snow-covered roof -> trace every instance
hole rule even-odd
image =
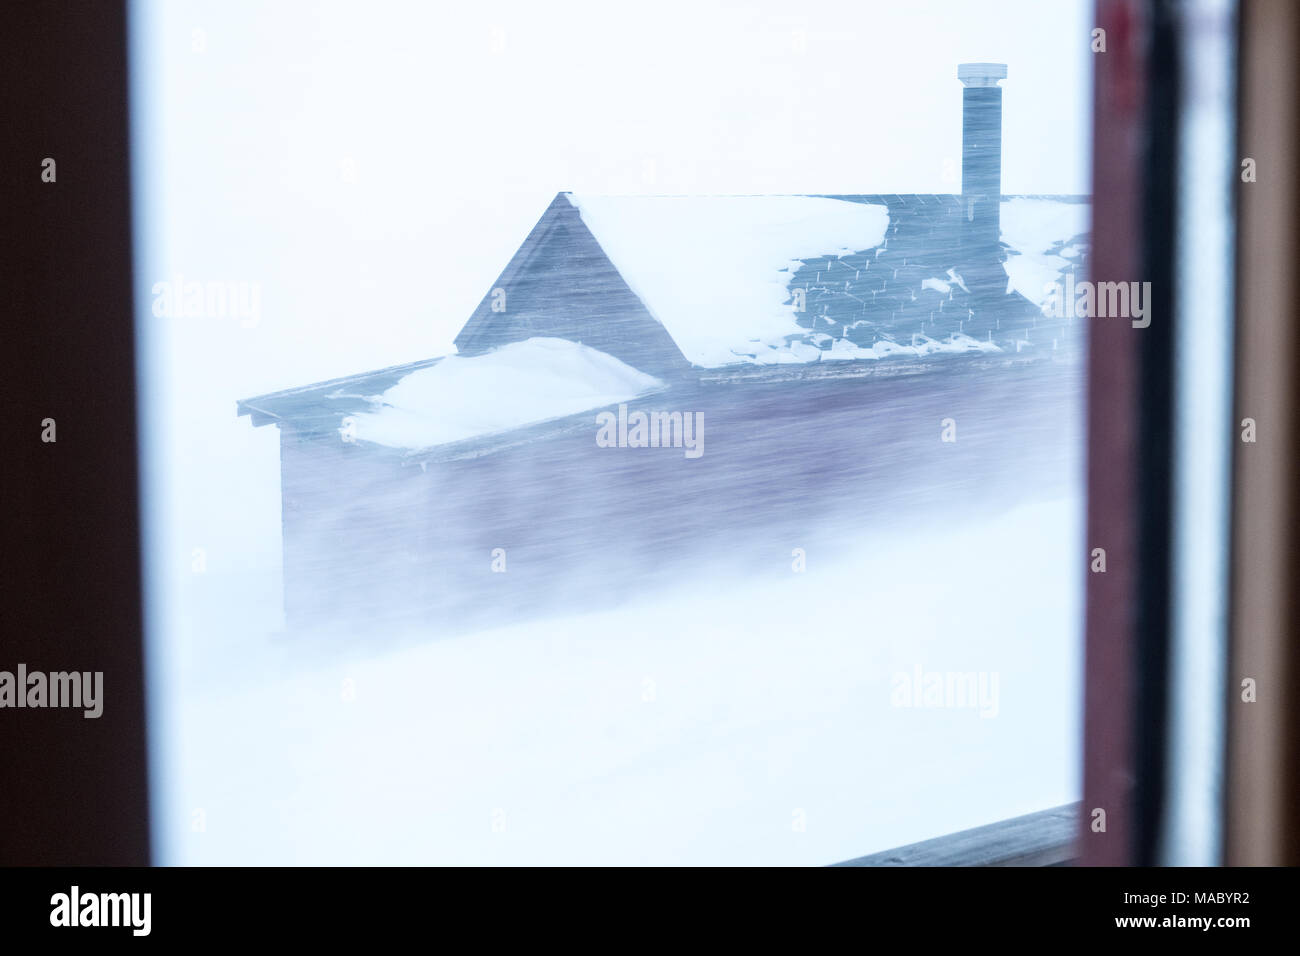
[[[618,273],[693,365],[709,369],[743,362],[762,365],[926,355],[938,352],[998,351],[992,335],[973,337],[970,326],[952,316],[974,316],[972,294],[957,269],[959,253],[958,232],[964,208],[959,196],[772,196],[610,197],[564,194]],[[1035,307],[1046,298],[1045,286],[1076,262],[1083,249],[1063,246],[1087,231],[1088,205],[1059,198],[1015,197],[1001,202],[1008,293],[1017,292]],[[946,306],[946,322],[935,321]]]
[[[1041,305],[1048,296],[1047,286],[1057,281],[1062,271],[1075,264],[1084,251],[1079,246],[1070,244],[1075,238],[1088,233],[1090,208],[1087,204],[1042,198],[1017,197],[1002,202],[1000,212],[1002,240],[1012,253],[1003,264],[1009,278],[1008,292],[1014,290],[1036,305]]]
[[[1000,206],[1002,252],[990,250],[963,276],[963,225],[970,211],[959,195],[608,197],[561,193],[552,203],[455,340],[460,354],[263,395],[238,403],[256,424],[287,423],[302,431],[332,431],[349,415],[357,438],[404,448],[429,447],[607,406],[692,376],[691,370],[827,364],[853,372],[846,363],[922,357],[937,353],[1054,349],[1058,333],[1039,329],[1046,285],[1072,269],[1080,279],[1087,265],[1089,203],[1085,196],[1006,196]]]
[[[600,246],[654,318],[664,326],[690,363],[707,368],[736,363],[753,342],[782,346],[787,336],[802,336],[788,286],[792,275],[806,259],[875,248],[883,242],[890,218],[886,206],[804,196],[603,197],[569,193],[568,197]]]
[[[397,448],[420,449],[492,434],[624,402],[660,388],[664,383],[595,349],[563,339],[539,337],[513,343],[476,357],[450,356],[433,365],[413,371],[382,393],[369,399],[371,410],[349,416],[339,430],[345,437]]]

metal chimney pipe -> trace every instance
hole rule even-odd
[[[980,272],[989,274],[976,278],[991,293],[1003,291],[994,287],[999,281],[1005,286],[1005,277],[999,274],[997,249],[1000,238],[1002,90],[998,83],[1007,77],[1007,65],[994,63],[966,63],[958,65],[958,78],[963,84],[963,142],[962,165],[963,233],[964,257]]]

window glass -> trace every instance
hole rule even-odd
[[[133,122],[155,839],[163,863],[826,864],[1078,799],[1082,585],[1090,557],[1082,538],[1082,411],[1089,243],[1090,5],[1083,2],[744,3],[671,2],[634,10],[603,4],[137,2],[132,5]]]

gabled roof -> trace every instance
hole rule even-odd
[[[489,292],[455,341],[462,352],[473,352],[539,334],[574,338],[660,376],[684,361],[697,368],[718,368],[736,363],[776,364],[999,348],[997,340],[1031,323],[1046,282],[1086,256],[1087,204],[1083,197],[1003,197],[1004,249],[980,256],[998,273],[997,297],[974,296],[970,250],[964,248],[962,227],[969,212],[961,195],[599,197],[561,192],[493,287],[508,298],[504,311],[496,311]],[[1052,253],[1074,244],[1073,260]],[[995,260],[1007,259],[1005,275]]]
[[[979,270],[995,269],[994,295],[974,293],[972,275],[962,276],[961,228],[969,212],[960,195],[926,195],[643,197],[589,197],[560,193],[455,339],[461,361],[529,340],[559,339],[581,344],[666,383],[707,372],[731,376],[761,367],[840,369],[948,352],[1031,350],[1043,340],[1027,331],[1038,323],[1046,283],[1087,265],[1088,198],[1067,196],[1002,196],[1001,247],[982,257]],[[407,377],[440,361],[431,359],[247,399],[237,406],[257,424],[290,421],[302,431],[336,430],[342,417],[375,410],[383,395]],[[533,349],[526,354],[544,362],[550,351]]]
[[[707,369],[745,361],[754,342],[780,347],[788,336],[802,334],[790,288],[791,279],[806,260],[827,256],[841,257],[876,248],[883,243],[891,220],[886,205],[806,196],[610,197],[569,195],[569,201],[624,279],[693,365]]]
[[[478,355],[501,346],[539,336],[563,338],[590,346],[652,375],[669,378],[689,372],[690,365],[663,325],[652,316],[578,216],[566,194],[558,194],[453,341],[461,355]]]

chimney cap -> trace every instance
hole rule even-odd
[[[958,66],[958,78],[966,87],[997,87],[998,81],[1007,78],[1007,64],[991,63],[965,63]]]

